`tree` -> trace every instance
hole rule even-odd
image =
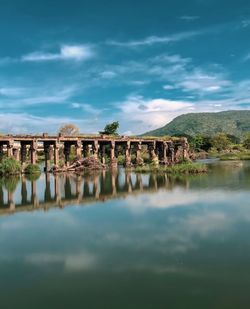
[[[211,140],[212,147],[216,148],[219,151],[227,149],[230,144],[230,140],[229,139],[225,133],[219,133],[215,135],[214,135]]]
[[[201,135],[197,135],[194,137],[189,139],[190,143],[190,147],[194,150],[197,151],[208,151],[211,147],[211,138]]]
[[[245,136],[244,140],[243,141],[243,145],[246,149],[250,149],[250,133],[247,133]]]
[[[79,129],[73,124],[66,124],[62,126],[59,130],[59,134],[67,136],[78,135],[79,133]]]
[[[100,134],[113,135],[118,135],[118,132],[117,131],[119,127],[119,123],[120,122],[116,121],[115,122],[108,124],[105,126],[104,130],[99,132]]]

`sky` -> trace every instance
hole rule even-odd
[[[52,0],[35,1],[31,0],[0,0],[0,133],[56,133],[62,124],[72,123],[79,127],[82,133],[95,133],[103,129],[106,124],[118,120],[120,124],[119,132],[124,135],[139,134],[163,126],[177,116],[185,113],[196,112],[216,112],[226,110],[250,109],[250,0],[149,0],[145,1],[137,0]]]

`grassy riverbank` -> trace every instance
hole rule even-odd
[[[156,166],[152,165],[138,166],[135,168],[135,172],[140,173],[156,172],[157,173],[161,172],[164,173],[176,175],[187,174],[195,174],[206,173],[208,170],[206,165],[205,164],[195,163],[181,163],[171,166]]]

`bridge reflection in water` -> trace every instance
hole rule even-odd
[[[23,211],[29,211],[41,209],[48,210],[51,208],[58,207],[62,208],[68,205],[82,205],[98,201],[104,201],[115,198],[124,198],[131,194],[139,194],[143,192],[152,192],[161,189],[171,190],[177,182],[184,187],[188,187],[188,180],[178,180],[170,178],[165,174],[140,174],[132,172],[128,172],[123,169],[112,171],[104,171],[86,176],[73,174],[52,175],[48,174],[43,174],[37,179],[29,179],[24,176],[20,177],[12,177],[0,179],[0,215],[13,213]]]

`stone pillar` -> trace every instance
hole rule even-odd
[[[30,152],[31,164],[36,164],[37,160],[37,143],[36,141],[32,141],[30,149]]]
[[[53,159],[53,151],[54,153],[53,149],[54,151],[53,147],[54,149],[53,145],[50,145],[49,148],[49,158],[51,162]]]
[[[130,141],[127,141],[125,152],[125,167],[131,167],[131,148]]]
[[[66,166],[69,166],[69,162],[70,148],[71,145],[66,142],[64,144],[64,150],[65,162]]]
[[[50,170],[50,145],[46,143],[44,143],[44,147],[45,159],[45,172],[49,172]]]
[[[13,154],[14,158],[18,161],[20,161],[20,147],[18,146],[13,149]]]
[[[136,164],[138,165],[142,165],[144,164],[143,159],[141,156],[141,152],[142,146],[141,142],[139,142],[136,147]]]
[[[116,168],[117,166],[117,160],[115,156],[115,141],[112,140],[111,143],[110,155],[111,167],[112,167]]]
[[[59,150],[60,148],[59,143],[55,142],[54,147],[54,165],[57,166],[59,165]]]
[[[148,147],[149,147],[149,150],[150,158],[153,164],[157,165],[159,164],[159,160],[157,155],[156,154],[156,143],[155,142],[151,143]]]
[[[76,156],[79,158],[83,157],[82,156],[82,144],[81,140],[78,140],[76,146]]]
[[[169,144],[169,156],[170,162],[172,165],[175,161],[175,154],[174,147],[174,143],[171,141]]]
[[[167,154],[168,150],[168,146],[167,142],[163,142],[163,164],[168,164],[168,159]]]
[[[7,145],[7,157],[12,157],[13,155],[13,151],[14,141],[9,141]]]
[[[99,142],[96,140],[94,141],[93,150],[93,155],[97,160],[98,158],[99,146]]]
[[[182,144],[183,156],[183,160],[189,160],[189,145],[187,140],[188,139],[184,137],[182,140]]]

